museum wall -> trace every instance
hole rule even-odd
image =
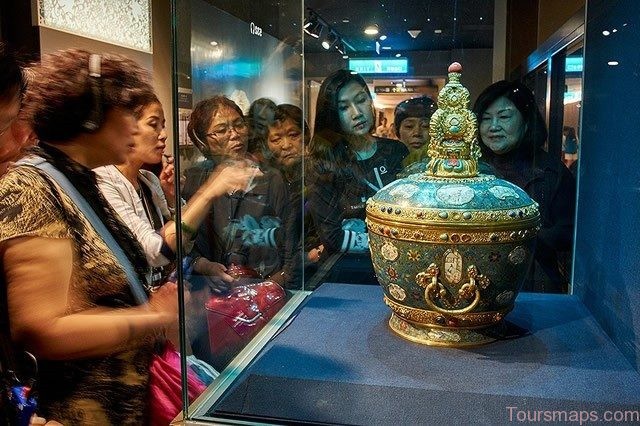
[[[532,1],[508,0],[507,6],[506,51],[506,74],[510,75],[511,71],[519,67],[527,58],[534,51],[559,29],[575,14],[584,6],[585,0],[538,0]]]
[[[573,292],[581,298],[599,323],[636,369],[640,366],[640,283],[638,278],[640,271],[640,251],[637,237],[640,233],[640,174],[637,124],[640,120],[640,109],[636,106],[640,95],[638,72],[640,66],[640,51],[629,47],[640,45],[640,35],[634,27],[640,14],[640,2],[633,0],[622,0],[615,2],[604,0],[588,0],[587,5],[581,151],[580,158]],[[606,30],[612,32],[608,37],[602,33]],[[618,66],[608,63],[617,60]]]

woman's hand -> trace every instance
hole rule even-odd
[[[211,261],[203,257],[199,257],[194,264],[194,272],[204,278],[209,289],[214,292],[220,294],[225,294],[232,288],[232,284],[236,279],[227,273],[227,268],[220,263]]]
[[[62,424],[56,421],[51,420],[49,421],[42,417],[40,417],[35,414],[31,417],[29,425],[30,426],[42,425],[47,426],[62,426]]]
[[[156,291],[152,292],[148,303],[151,310],[163,317],[163,322],[169,325],[177,321],[178,311],[178,287],[176,283],[172,282],[168,282],[159,287]]]
[[[202,275],[221,279],[225,282],[230,283],[234,281],[233,277],[226,273],[227,269],[224,265],[220,264],[221,263],[211,261],[203,257],[199,257],[194,264],[194,272]]]
[[[218,197],[226,194],[230,195],[239,191],[246,192],[252,188],[254,178],[263,176],[263,174],[255,163],[247,161],[234,161],[218,166],[204,185],[206,192],[213,196]]]
[[[166,157],[162,170],[159,175],[160,184],[170,207],[175,207],[171,204],[174,204],[175,196],[175,176],[174,161],[173,157]]]

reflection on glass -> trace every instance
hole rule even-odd
[[[583,57],[582,42],[580,41],[577,46],[569,48],[566,56],[564,105],[563,118],[562,159],[567,167],[576,175],[579,155],[579,138],[581,126],[580,119],[581,116],[580,111],[582,100],[582,85]]]
[[[196,267],[188,280],[189,296],[186,308],[186,332],[189,348],[198,359],[211,365],[219,372],[225,369],[296,291],[302,288],[302,183],[303,134],[308,135],[300,108],[300,75],[301,61],[296,38],[279,39],[265,22],[241,7],[226,6],[224,10],[202,0],[178,1],[180,27],[191,30],[179,33],[177,45],[188,49],[179,51],[179,91],[181,196],[187,203],[182,210],[183,218],[193,199],[214,181],[226,189],[217,196],[206,199],[209,205],[193,233],[191,256]]]
[[[562,265],[563,254],[571,250],[573,234],[573,221],[575,209],[575,180],[561,161],[545,151],[544,147],[548,134],[544,121],[536,106],[534,95],[525,85],[519,82],[498,81],[482,92],[476,101],[473,109],[479,121],[479,137],[482,159],[493,168],[492,174],[517,185],[528,193],[531,198],[539,204],[540,214],[543,220],[536,242],[535,259],[523,286],[524,291],[563,293],[568,291],[569,277]]]
[[[281,307],[285,300],[299,289],[312,290],[328,281],[378,285],[370,260],[364,211],[366,200],[397,177],[407,166],[427,164],[428,123],[451,60],[458,60],[470,68],[468,86],[473,102],[492,82],[493,17],[495,1],[474,1],[474,7],[451,5],[439,7],[447,22],[428,21],[414,2],[370,2],[368,6],[392,8],[407,18],[402,29],[390,32],[382,20],[361,25],[362,20],[343,5],[337,9],[323,0],[279,1],[271,8],[259,7],[249,10],[241,2],[178,0],[178,68],[180,100],[180,141],[181,197],[189,203],[209,178],[225,170],[257,167],[259,172],[242,191],[230,191],[213,200],[196,233],[192,255],[208,273],[196,273],[188,280],[191,291],[187,309],[187,336],[194,354],[218,369],[242,367],[243,357],[235,357],[243,348],[251,350],[253,333]],[[548,226],[549,240],[540,240],[541,266],[531,273],[529,290],[566,291],[567,281],[555,250],[545,250],[544,245],[569,248],[573,215],[569,204]],[[542,203],[557,197],[570,202],[573,198],[546,191],[565,178],[564,171],[547,179],[533,160],[545,158],[539,145],[531,144],[525,158],[510,158],[491,165]],[[547,111],[547,68],[545,64],[524,80],[536,96],[523,111],[512,101],[514,115],[505,119],[487,104],[492,128],[511,125],[510,149],[522,142],[529,112],[538,107],[544,118],[554,111]],[[206,410],[213,415],[236,415],[234,395],[228,393]],[[364,59],[371,65],[358,74],[349,72],[347,59]],[[380,61],[400,55],[407,58],[397,70]],[[361,33],[368,24],[377,24],[385,38]],[[304,53],[302,46],[304,15],[310,19],[308,29],[319,37],[304,36]],[[255,285],[272,281],[288,291],[284,297],[269,285]],[[495,135],[486,137],[487,161],[493,142],[500,143]],[[340,38],[327,48],[321,45],[329,33]],[[260,295],[270,295],[271,305],[260,301]],[[547,266],[553,276],[540,279]],[[204,281],[200,275],[223,277]],[[302,74],[302,55],[306,72]]]
[[[402,170],[402,162],[408,154],[408,149],[400,141],[373,136],[375,125],[371,93],[363,77],[348,70],[338,70],[324,80],[318,94],[313,138],[310,145],[306,171],[307,203],[317,234],[319,245],[315,250],[319,256],[315,260],[320,278],[313,278],[315,282],[334,281],[373,284],[377,283],[371,262],[365,218],[365,201],[383,187],[396,179],[397,174]],[[331,274],[322,265],[330,261]]]

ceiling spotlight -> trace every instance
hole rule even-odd
[[[341,54],[345,56],[346,50],[344,43],[341,39],[338,39],[338,40],[335,45],[336,50]]]
[[[441,34],[442,32],[442,30],[441,29],[438,29],[434,30],[434,33],[437,34]]]
[[[379,40],[383,41],[387,39],[387,36],[385,35],[381,35],[379,38]]]
[[[218,44],[218,42],[216,41],[212,41],[211,40],[210,45],[215,46],[219,45]]]
[[[402,56],[400,55],[402,54],[398,53],[394,56],[398,58]]]
[[[349,56],[345,54],[341,57],[344,59],[348,59],[349,57]]]
[[[338,38],[335,32],[331,31],[327,36],[322,42],[321,44],[323,48],[327,50],[329,49],[337,42]]]
[[[319,38],[322,32],[324,26],[320,21],[317,15],[313,13],[310,13],[308,18],[304,21],[303,29],[306,33],[315,38]]]
[[[365,34],[370,35],[377,35],[379,32],[379,28],[377,24],[373,24],[368,26],[367,26],[364,31]]]
[[[415,30],[409,30],[407,31],[410,36],[414,39],[418,37],[418,36],[421,32],[421,30],[417,29],[413,29]]]

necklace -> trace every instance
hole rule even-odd
[[[377,141],[374,140],[372,144],[366,149],[358,151],[355,151],[356,157],[359,161],[366,160],[370,158],[374,155],[377,150]]]

